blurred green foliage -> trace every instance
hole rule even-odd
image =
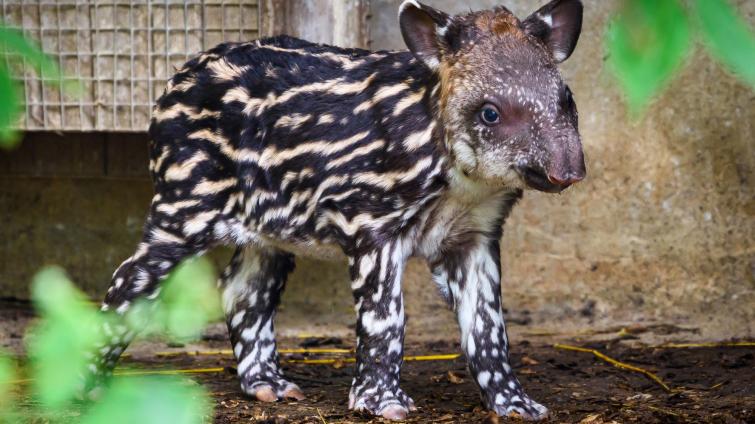
[[[89,304],[86,299],[68,280],[62,270],[55,268],[47,268],[36,275],[32,284],[32,296],[42,319],[33,331],[28,344],[29,355],[31,360],[34,391],[38,396],[41,404],[50,409],[56,409],[66,406],[77,391],[88,362],[84,353],[93,351],[98,342],[102,341],[102,334],[98,331],[104,318]]]
[[[160,306],[151,312],[146,312],[154,307],[149,301],[143,301],[136,304],[128,315],[128,319],[132,327],[137,330],[143,330],[145,334],[159,333],[177,342],[183,342],[199,337],[201,331],[207,323],[217,320],[223,316],[216,286],[217,277],[214,268],[210,262],[204,258],[194,258],[186,261],[177,267],[161,285],[162,289],[160,296]],[[141,321],[146,316],[150,317],[149,322],[145,323]]]
[[[127,377],[115,378],[112,385],[101,400],[91,408],[81,420],[81,424],[151,424],[166,423],[199,424],[205,422],[210,417],[211,407],[208,397],[201,387],[193,384],[188,380],[163,376],[157,377]]]
[[[81,390],[82,378],[97,348],[105,341],[103,328],[154,322],[153,327],[169,338],[185,341],[191,337],[197,337],[208,322],[220,316],[219,297],[215,288],[216,274],[208,260],[199,258],[187,261],[176,269],[164,283],[164,289],[156,302],[129,310],[124,318],[112,312],[104,313],[97,310],[69,280],[61,269],[53,267],[44,269],[35,276],[32,285],[32,298],[41,318],[27,336],[29,363],[28,375],[31,379],[31,393],[39,406],[37,410],[23,410],[24,418],[31,416],[43,416],[53,422],[66,422],[70,417],[74,399]],[[81,422],[88,424],[138,423],[142,424],[163,423],[195,424],[206,421],[212,411],[209,398],[202,388],[189,380],[163,376],[143,377],[116,374],[100,400],[81,412]],[[15,373],[12,361],[0,355],[0,422],[14,413],[7,389]]]
[[[738,16],[735,9],[724,0],[696,0],[696,11],[700,30],[711,53],[726,65],[736,74],[755,88],[755,38],[744,20]]]
[[[645,104],[671,77],[683,59],[689,44],[689,30],[684,10],[676,1],[634,0],[626,2],[619,18],[608,29],[608,41],[610,53],[610,64],[626,94],[630,108],[635,111]]]
[[[149,377],[115,376],[99,401],[80,412],[72,411],[74,398],[82,391],[82,378],[99,346],[105,341],[105,329],[126,325],[137,333],[149,324],[148,334],[158,334],[172,340],[185,341],[198,337],[206,324],[222,316],[215,284],[217,275],[207,259],[191,259],[180,265],[162,284],[162,292],[157,301],[137,302],[124,316],[99,312],[69,280],[61,269],[53,267],[44,269],[35,276],[32,285],[32,298],[41,318],[27,336],[29,363],[28,375],[31,379],[30,394],[38,400],[36,409],[15,410],[14,379],[17,373],[13,359],[0,355],[0,423],[31,421],[33,416],[43,417],[44,422],[70,422],[73,415],[86,424],[125,423],[156,424],[160,423],[195,424],[207,421],[211,416],[211,404],[205,391],[189,380],[162,376]],[[0,26],[0,53],[8,60],[0,62],[0,148],[14,147],[20,138],[15,128],[22,111],[22,88],[11,76],[25,70],[23,64],[36,71],[45,83],[63,84],[66,92],[74,92],[80,88],[74,83],[65,83],[56,63],[19,32]]]
[[[0,25],[0,55],[5,56],[6,60],[0,61],[0,147],[7,148],[15,146],[20,139],[19,133],[15,129],[22,111],[23,89],[17,81],[13,80],[12,75],[23,71],[24,63],[37,72],[41,79],[48,83],[63,84],[62,75],[56,63],[49,57],[43,53],[37,45],[25,38],[21,32]],[[66,85],[66,90],[77,90],[72,82]]]
[[[15,413],[14,408],[15,400],[12,392],[13,386],[12,382],[16,377],[14,362],[12,359],[0,351],[0,423],[11,422],[18,421],[13,418]]]
[[[662,90],[682,64],[691,47],[691,34],[698,34],[713,55],[744,81],[755,87],[755,38],[745,22],[738,15],[735,9],[725,0],[697,0],[689,2],[691,10],[685,9],[679,0],[624,0],[619,12],[609,25],[606,35],[606,43],[609,67],[618,80],[626,96],[630,111],[635,115],[643,110],[654,96]]]
[[[14,366],[13,365],[13,360],[2,352],[0,352],[0,405],[4,405],[4,403],[10,396],[11,383],[8,383],[15,378]]]

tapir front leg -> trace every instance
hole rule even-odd
[[[358,317],[357,326],[356,375],[353,381],[349,397],[349,408],[357,410],[362,410],[391,419],[404,419],[409,411],[415,409],[413,401],[399,388],[400,370],[402,365],[405,317],[401,287],[401,279],[407,256],[402,241],[393,241],[386,244],[380,248],[350,258],[350,270],[352,281],[352,288]]]
[[[499,239],[492,239],[485,235],[478,235],[471,249],[460,250],[446,255],[433,269],[433,278],[440,287],[446,293],[456,312],[461,334],[461,346],[466,356],[469,370],[479,387],[483,403],[491,410],[502,416],[516,413],[526,419],[537,420],[545,418],[548,413],[547,409],[527,396],[513,371],[508,358],[508,341],[501,306],[500,261]]]

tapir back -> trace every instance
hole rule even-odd
[[[431,200],[444,183],[441,178],[444,162],[431,109],[435,81],[408,52],[376,52],[323,46],[288,37],[278,37],[242,44],[224,44],[193,59],[172,78],[163,96],[158,100],[150,132],[152,139],[152,170],[157,191],[182,203],[191,192],[205,210],[208,203],[224,214],[223,223],[231,219],[256,234],[231,234],[234,238],[260,236],[298,242],[338,242],[353,237],[367,223],[369,238],[380,237],[382,230],[392,234],[406,226],[422,206]]]

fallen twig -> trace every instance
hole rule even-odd
[[[665,391],[672,392],[672,389],[661,380],[658,376],[651,372],[635,366],[621,362],[606,355],[597,350],[562,344],[554,344],[554,348],[558,349],[590,353],[602,360],[603,360],[613,365],[618,368],[636,372],[643,374],[661,386]]]
[[[677,417],[681,417],[683,416],[673,411],[663,408],[656,407],[651,405],[646,405],[647,408],[656,411],[669,415]]]

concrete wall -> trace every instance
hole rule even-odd
[[[644,120],[629,121],[616,86],[604,68],[602,37],[608,19],[619,1],[585,0],[585,19],[581,39],[573,56],[561,68],[576,97],[588,168],[588,180],[558,196],[528,192],[505,228],[503,261],[505,268],[504,295],[513,308],[532,309],[543,323],[554,323],[593,313],[595,319],[648,320],[670,320],[708,328],[710,334],[752,336],[755,331],[755,191],[753,187],[755,160],[755,93],[716,64],[699,46],[667,92],[649,109]],[[400,1],[373,1],[372,48],[403,48],[399,33],[396,29],[396,11]],[[456,13],[503,3],[523,19],[546,1],[509,0],[429,1],[425,3]],[[741,0],[733,2],[752,26],[755,21],[755,2]]]
[[[753,188],[755,161],[755,94],[698,49],[669,89],[638,122],[629,121],[616,86],[604,69],[601,39],[605,24],[617,1],[587,0],[584,33],[574,55],[562,68],[577,98],[588,165],[589,179],[559,196],[528,192],[506,225],[503,250],[505,304],[510,316],[531,326],[558,327],[633,322],[670,322],[702,328],[702,337],[752,337],[755,333],[755,198]],[[57,263],[68,269],[79,284],[95,297],[102,297],[112,271],[134,248],[152,189],[146,177],[146,146],[143,137],[116,135],[69,136],[36,135],[15,154],[0,153],[0,296],[26,297],[29,278],[42,263]],[[300,260],[283,302],[283,328],[302,328],[302,321],[325,333],[319,325],[335,322],[342,331],[354,319],[345,266]],[[440,336],[454,327],[436,294],[425,266],[417,261],[407,269],[406,286],[410,335]],[[397,1],[371,1],[372,48],[402,48],[396,24]],[[427,2],[452,12],[488,6],[499,2],[474,0]],[[507,2],[522,17],[544,1],[511,1]],[[755,21],[755,2],[735,1],[750,22]]]
[[[350,47],[366,47],[369,40],[369,25],[368,17],[370,10],[370,0],[264,0],[260,2],[262,12],[261,17],[261,33],[267,36],[276,35],[282,33],[308,40],[315,40],[321,43]]]

